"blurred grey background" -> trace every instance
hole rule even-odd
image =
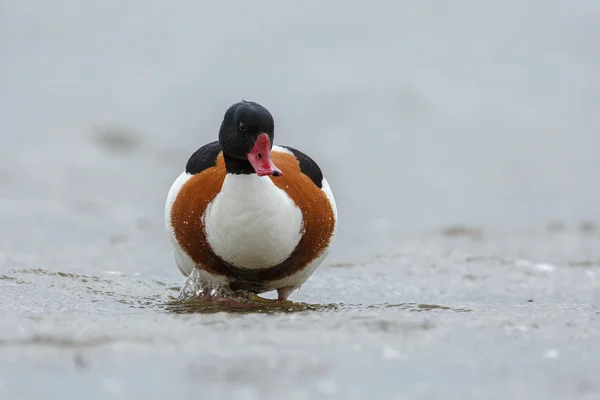
[[[80,1],[70,0],[39,1],[1,0],[0,7],[0,218],[5,249],[42,252],[51,259],[62,252],[88,261],[94,243],[142,225],[151,248],[133,247],[143,260],[172,264],[162,225],[164,199],[172,181],[181,172],[189,155],[204,143],[214,140],[225,108],[242,98],[257,101],[270,109],[276,120],[276,142],[301,148],[320,163],[336,194],[341,221],[333,257],[342,258],[393,245],[398,235],[458,224],[514,229],[560,221],[597,220],[600,215],[598,182],[600,138],[600,1],[408,1],[330,2],[232,1],[221,2],[137,0]]]

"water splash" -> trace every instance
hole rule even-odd
[[[227,286],[222,284],[220,284],[205,278],[203,272],[195,267],[184,283],[180,290],[178,300],[182,301],[212,298],[228,298],[237,300],[241,302],[247,301],[249,293],[242,291],[234,291]]]

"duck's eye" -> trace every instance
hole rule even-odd
[[[238,125],[239,130],[242,131],[246,131],[247,129],[247,127],[245,123],[241,121],[240,121]]]

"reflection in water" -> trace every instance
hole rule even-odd
[[[244,314],[272,314],[325,311],[337,310],[341,305],[336,304],[318,304],[296,303],[289,301],[274,301],[263,299],[267,301],[248,301],[244,303],[238,302],[234,300],[229,301],[204,299],[206,300],[175,300],[164,305],[164,310],[177,314],[209,314],[221,312]]]

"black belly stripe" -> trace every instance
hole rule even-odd
[[[302,270],[306,265],[298,265],[298,261],[300,257],[299,250],[303,248],[304,235],[288,258],[275,266],[258,269],[251,269],[241,268],[227,262],[217,255],[210,249],[203,264],[204,267],[210,269],[219,274],[234,279],[230,284],[232,290],[269,290],[269,281],[274,281],[282,279]]]

